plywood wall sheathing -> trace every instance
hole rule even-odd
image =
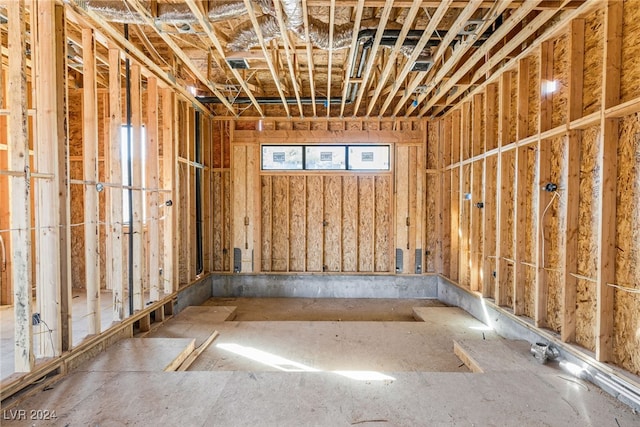
[[[591,351],[595,351],[595,330],[594,326],[596,317],[596,265],[593,261],[597,255],[597,224],[599,212],[597,195],[600,182],[600,172],[597,168],[596,163],[598,155],[600,131],[599,126],[594,126],[582,131],[580,159],[579,200],[579,221],[577,244],[578,262],[577,275],[581,276],[577,283],[576,313],[575,317],[576,321],[575,342]]]
[[[498,304],[513,307],[514,299],[514,281],[515,249],[514,245],[515,221],[515,205],[516,191],[515,187],[516,179],[516,161],[515,150],[511,150],[502,153],[500,161],[500,187],[499,228],[500,226],[497,265],[497,277],[496,281],[499,292],[496,292],[496,301]]]
[[[535,50],[531,55],[527,57],[528,63],[528,89],[527,96],[528,100],[527,111],[527,129],[526,136],[529,137],[538,133],[539,127],[541,103],[540,57],[540,50]]]
[[[358,271],[363,272],[374,272],[374,252],[375,224],[374,220],[375,210],[375,203],[374,199],[375,195],[374,180],[374,176],[358,176],[358,195],[357,199],[358,203]]]
[[[601,214],[598,223],[597,286],[596,351],[596,358],[600,361],[611,361],[614,357],[614,317],[615,291],[610,285],[616,281],[615,259],[617,254],[616,237],[616,223],[610,219],[617,216],[617,180],[619,133],[619,119],[615,118],[610,119],[601,113],[601,135],[597,166],[602,174],[602,178],[598,201]],[[605,110],[621,102],[621,93],[622,45],[623,41],[622,32],[624,3],[617,1],[607,2],[606,9],[604,35],[605,34],[602,103],[602,109]]]
[[[635,309],[640,303],[640,233],[640,166],[638,162],[638,153],[640,153],[640,113],[636,114],[621,119],[620,126],[618,156],[618,169],[617,190],[619,206],[626,206],[626,209],[618,209],[616,218],[617,240],[618,244],[616,254],[616,284],[627,288],[629,292],[619,288],[615,288],[614,307],[614,333],[613,342],[614,362],[633,372],[640,372],[640,356],[637,350],[640,346],[640,337],[637,332],[640,322],[640,313]]]
[[[323,261],[323,271],[334,272],[341,271],[342,251],[341,221],[342,217],[342,176],[326,176],[324,179],[324,185],[323,194],[324,204],[323,208],[324,214],[323,218],[324,232],[323,250],[324,250]]]
[[[544,239],[543,268],[546,274],[547,294],[547,326],[557,332],[561,331],[563,307],[562,301],[563,293],[563,284],[562,279],[564,268],[562,264],[562,254],[566,243],[564,234],[561,225],[566,214],[566,193],[567,183],[563,179],[562,172],[567,161],[566,157],[567,153],[566,147],[567,137],[559,137],[551,140],[541,142],[548,145],[550,152],[549,161],[550,159],[548,182],[558,184],[558,192],[549,199],[549,203],[540,206],[543,210],[544,216],[541,222],[542,228],[540,236]]]
[[[637,84],[640,79],[640,20],[640,9],[632,2],[625,2],[623,8],[621,25],[616,29],[622,36],[621,44],[622,49],[621,54],[622,59],[620,74],[620,101],[623,102],[640,97],[640,85]]]
[[[360,213],[359,209],[360,177],[355,176],[347,176],[343,177],[343,184],[342,201],[343,205],[342,214],[342,239],[343,243],[342,260],[342,269],[346,272],[353,272],[358,271],[359,254],[359,238],[360,228],[359,223]],[[362,209],[367,209],[364,205]]]
[[[577,131],[571,131],[565,141],[562,169],[560,182],[564,190],[564,196],[559,199],[562,213],[560,224],[560,228],[563,235],[563,246],[560,253],[560,259],[562,294],[562,310],[561,339],[566,342],[575,340],[575,316],[577,301],[577,278],[569,272],[577,271],[578,212],[579,200],[580,141],[581,134]]]
[[[306,255],[307,253],[306,266],[308,272],[319,272],[323,271],[323,246],[319,243],[323,242],[323,233],[324,229],[323,222],[323,176],[311,175],[306,178],[306,221],[307,225],[306,230]]]
[[[302,176],[293,176],[289,178],[289,228],[288,232],[289,250],[289,271],[298,272],[302,272],[306,270],[306,242],[305,238],[306,234],[306,197],[305,178]]]
[[[585,18],[584,47],[583,90],[583,115],[585,116],[599,111],[601,107],[602,91],[602,72],[604,37],[604,18],[605,12],[603,8],[599,8]]]
[[[523,314],[531,318],[535,318],[536,279],[537,275],[536,252],[536,246],[538,231],[537,210],[538,208],[536,195],[538,194],[539,188],[536,178],[537,147],[534,145],[528,145],[519,155],[526,157],[526,173],[524,177],[518,176],[525,179],[525,191],[524,195],[525,201],[524,209],[525,213],[524,235],[525,239],[524,243],[525,249],[521,254],[524,258],[519,260],[520,266],[525,270],[524,297],[524,301]]]
[[[567,106],[569,93],[569,79],[571,52],[568,50],[569,46],[569,35],[565,33],[552,42],[553,62],[553,73],[551,78],[554,83],[554,89],[552,93],[552,107],[551,128],[555,128],[568,122],[568,110]]]

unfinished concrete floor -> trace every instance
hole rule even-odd
[[[83,367],[53,386],[3,413],[3,425],[66,425],[297,426],[435,426],[439,425],[552,426],[640,426],[640,417],[589,383],[578,380],[552,364],[541,366],[528,354],[529,343],[504,340],[460,309],[423,301],[237,299],[208,301],[206,306],[188,308],[149,334],[155,338],[195,338],[196,346],[215,329],[221,333],[218,339],[200,356],[187,372],[171,372]],[[453,353],[454,342],[481,367],[485,373],[471,373]],[[29,420],[30,410],[56,411],[56,421]],[[160,357],[161,350],[136,346],[141,353],[131,354],[132,359]],[[27,420],[10,420],[20,410],[25,410]],[[94,361],[102,366],[112,350]],[[413,306],[420,321],[411,321]],[[368,321],[381,315],[389,317],[382,321]],[[228,307],[209,305],[224,302]]]

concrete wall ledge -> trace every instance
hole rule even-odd
[[[504,308],[498,306],[491,300],[484,298],[479,294],[465,289],[443,277],[438,277],[438,299],[447,304],[461,308],[494,330],[501,336],[508,339],[525,340],[531,343],[540,342],[552,345],[560,351],[560,359],[576,367],[579,372],[579,378],[591,382],[636,411],[640,411],[640,377],[634,375],[615,366],[597,361],[592,353],[587,350],[572,344],[562,342],[557,334],[551,331],[537,328],[522,317],[516,316]]]
[[[433,299],[437,298],[438,275],[409,276],[391,275],[335,274],[226,274],[211,276],[212,285],[211,290],[212,297],[263,297],[332,298],[382,298]]]

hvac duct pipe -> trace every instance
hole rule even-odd
[[[275,105],[282,104],[282,99],[279,97],[258,97],[256,99],[258,104],[265,105]],[[217,97],[198,97],[195,99],[204,104],[219,104],[223,102]],[[233,104],[249,104],[252,102],[250,98],[246,97],[239,97],[234,99],[228,99]],[[328,102],[333,105],[342,103],[341,97],[331,97]],[[311,105],[313,102],[313,98],[299,98],[302,105]],[[292,105],[297,104],[297,99],[294,97],[284,98],[288,105]],[[327,98],[317,97],[315,99],[315,103],[327,105]]]
[[[131,10],[129,6],[124,1],[106,0],[89,0],[85,1],[75,0],[84,8],[96,12],[109,21],[127,24],[146,24],[146,22],[135,10]],[[157,14],[155,18],[155,23],[193,23],[198,21],[188,5],[183,3],[157,3]],[[243,1],[229,1],[223,2],[218,1],[210,3],[209,9],[206,14],[207,18],[212,22],[225,20],[237,17],[246,14],[247,12]],[[270,12],[270,0],[255,0],[265,14]],[[143,2],[144,7],[149,10],[150,9],[149,2]]]

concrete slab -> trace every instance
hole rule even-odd
[[[237,306],[235,321],[383,321],[414,321],[412,307],[442,307],[446,305],[435,299],[399,299],[379,298],[357,299],[317,298],[263,298],[230,297],[226,298],[211,298],[203,305],[225,306],[223,305]]]
[[[169,319],[163,324],[149,332],[148,338],[191,338],[195,339],[195,347],[200,346],[214,331],[218,329],[216,325],[234,317],[236,308],[235,306],[191,306],[186,308],[175,316]]]
[[[203,352],[191,367],[190,371],[201,370],[267,371],[358,370],[387,371],[430,371],[463,372],[467,371],[453,352],[453,343],[447,331],[440,330],[436,327],[416,322],[226,322],[216,326],[221,335],[212,346]]]
[[[194,349],[194,339],[182,338],[133,338],[120,341],[79,367],[77,371],[92,372],[146,372],[163,371],[180,364]]]
[[[202,306],[189,306],[168,321],[167,323],[185,322],[212,323],[219,323],[235,319],[237,306]]]
[[[488,374],[402,372],[389,374],[394,380],[380,381],[359,381],[329,372],[305,373],[263,372],[173,372],[169,373],[123,372],[116,374],[105,372],[76,372],[52,389],[30,398],[14,409],[28,411],[39,409],[56,410],[56,421],[3,420],[3,426],[60,425],[95,425],[268,426],[413,426],[468,425],[491,426],[558,426],[569,425],[592,426],[619,425],[623,427],[638,425],[640,418],[623,405],[604,395],[599,389],[569,381],[558,375],[537,375],[530,372],[499,372]]]
[[[570,376],[551,364],[543,366],[528,357],[528,349],[523,343],[497,339],[474,327],[462,312],[434,308],[422,314],[429,322],[226,322],[214,325],[222,330],[221,340],[262,351],[247,354],[264,356],[264,351],[288,360],[270,358],[271,365],[216,347],[213,361],[225,351],[220,367],[238,369],[188,372],[129,372],[76,371],[49,389],[27,399],[3,414],[2,426],[92,425],[273,426],[360,426],[469,425],[492,426],[640,426],[640,416],[596,387]],[[495,366],[483,374],[459,372],[425,372],[425,367],[443,351],[451,358],[453,339],[477,352],[476,357],[510,361],[502,367]],[[34,410],[57,411],[55,421],[14,418],[22,410],[27,417]],[[362,379],[343,371],[348,369],[373,370]],[[284,372],[296,368],[304,372]],[[303,370],[301,364],[313,369]]]

